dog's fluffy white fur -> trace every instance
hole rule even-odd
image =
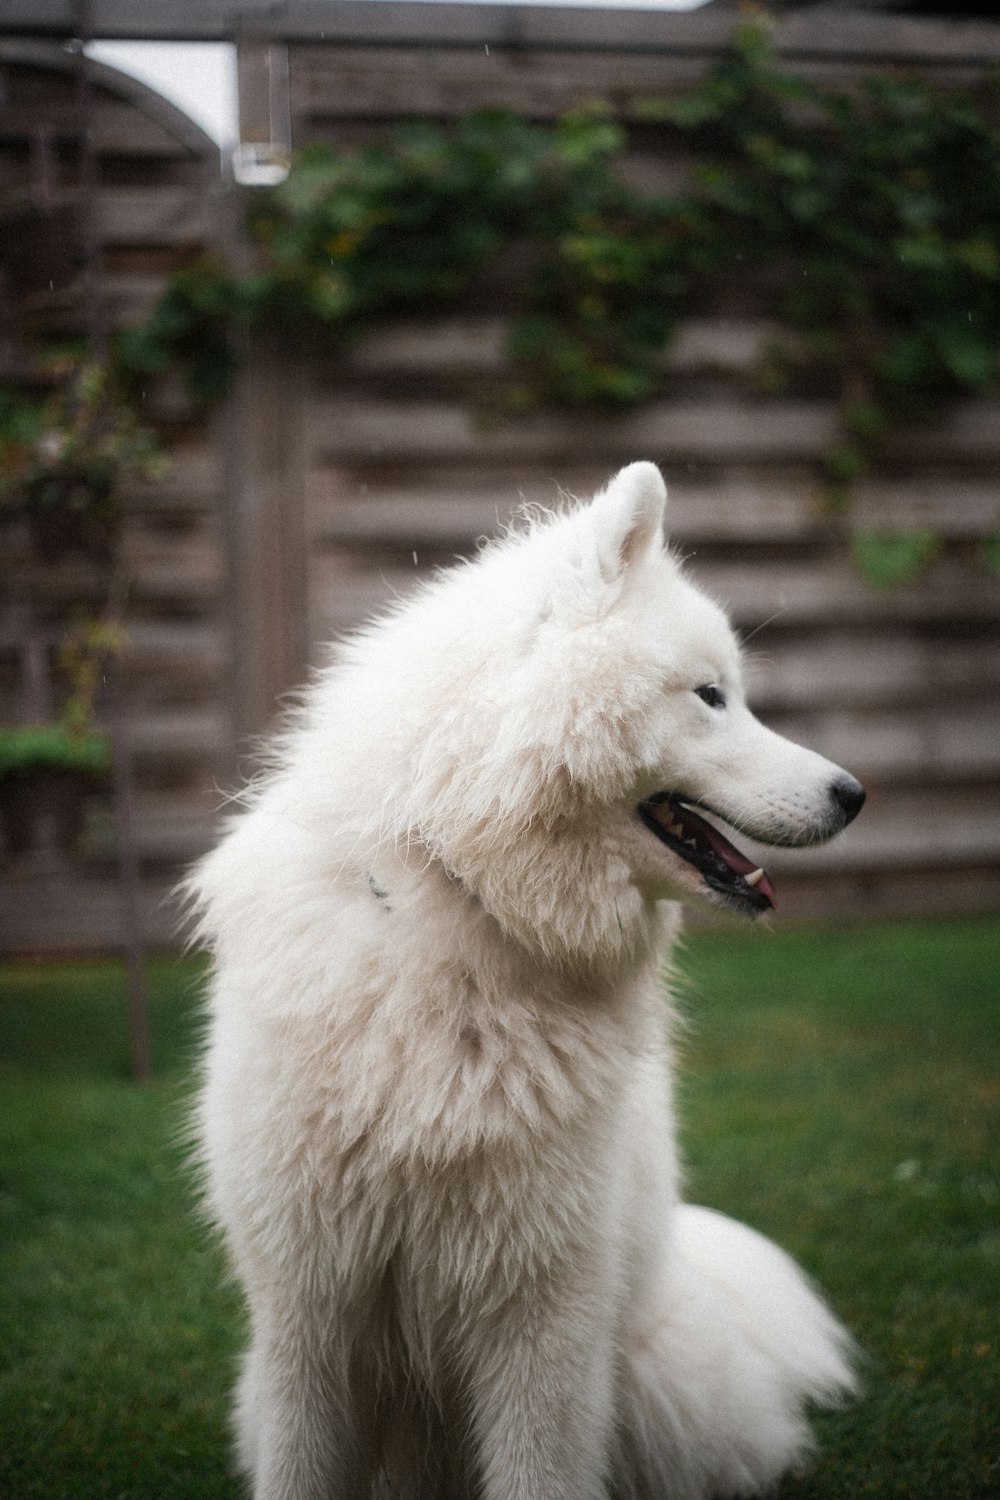
[[[847,1337],[786,1255],[749,1228],[680,1201],[670,1084],[670,1012],[661,977],[682,901],[696,898],[749,911],[766,904],[759,878],[715,881],[655,827],[659,793],[673,792],[770,843],[803,844],[833,835],[848,820],[842,788],[861,790],[835,766],[765,730],[744,706],[737,645],[721,611],[694,588],[663,544],[664,482],[651,463],[625,468],[592,503],[526,525],[352,640],[317,682],[273,766],[192,883],[214,956],[210,1029],[198,1122],[208,1198],[249,1303],[252,1334],[237,1397],[237,1449],[258,1500],[678,1500],[759,1493],[808,1451],[806,1403],[835,1401],[852,1387]]]

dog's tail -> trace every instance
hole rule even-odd
[[[805,1413],[809,1404],[836,1405],[856,1390],[851,1341],[792,1260],[762,1235],[715,1212],[684,1205],[678,1209],[669,1277],[647,1327],[638,1329],[626,1354],[615,1492],[616,1500],[648,1500],[668,1494],[677,1500],[702,1500],[708,1496],[751,1496],[767,1491],[783,1472],[802,1463],[813,1445]]]

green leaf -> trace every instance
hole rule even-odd
[[[940,328],[936,334],[935,343],[945,366],[961,384],[974,388],[986,386],[994,378],[997,368],[997,346],[994,340],[980,335],[973,323],[962,321]]]
[[[995,239],[984,226],[982,230],[957,246],[955,250],[956,258],[977,276],[993,282],[1000,278],[1000,252]]]
[[[38,771],[80,771],[98,775],[106,772],[111,766],[110,744],[106,735],[99,731],[90,731],[77,735],[58,724],[30,724],[21,726],[0,728],[0,781],[26,775]]]
[[[983,539],[980,544],[980,553],[987,567],[1000,578],[1000,527],[999,527]]]
[[[665,102],[665,116],[678,126],[687,129],[693,129],[719,119],[723,113],[725,102],[722,96],[703,87],[697,91]]]
[[[889,342],[877,361],[878,373],[891,385],[907,388],[928,385],[933,381],[934,372],[938,364],[933,347],[922,333],[904,332]]]
[[[859,444],[846,442],[828,451],[824,458],[824,466],[830,479],[838,484],[847,484],[858,478],[866,469],[868,460],[865,451]]]
[[[914,579],[937,553],[940,545],[939,538],[927,530],[901,533],[861,530],[854,533],[851,543],[854,560],[862,575],[877,588],[886,589]]]
[[[576,165],[607,158],[621,151],[625,142],[625,137],[620,127],[611,120],[596,117],[589,113],[577,112],[563,118],[557,126],[556,139],[560,155],[567,164]]]
[[[843,418],[846,429],[862,440],[873,441],[882,436],[888,424],[886,413],[878,406],[871,402],[853,402],[845,408]]]

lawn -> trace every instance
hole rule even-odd
[[[681,1101],[690,1196],[740,1216],[777,1237],[817,1276],[864,1349],[864,1400],[819,1422],[820,1450],[810,1474],[782,1486],[780,1500],[852,1500],[866,1496],[983,1500],[1000,1495],[1000,921],[805,931],[702,932],[687,945]],[[235,1500],[240,1491],[227,1470],[226,1393],[241,1332],[238,1299],[224,1283],[218,1251],[197,1224],[176,1135],[196,1029],[198,963],[163,959],[151,974],[156,1083],[143,1089],[129,1082],[120,977],[112,964],[6,966],[0,972],[0,1495],[11,1500],[195,1500]]]

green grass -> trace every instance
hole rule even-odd
[[[804,932],[701,932],[683,957],[688,976],[681,1096],[689,1196],[745,1219],[779,1239],[816,1275],[864,1349],[864,1400],[819,1420],[820,1454],[808,1476],[784,1483],[780,1500],[848,1500],[868,1496],[977,1500],[1000,1496],[1000,921]],[[0,973],[0,1495],[11,1500],[195,1500],[235,1500],[240,1490],[229,1472],[225,1407],[242,1320],[216,1249],[197,1225],[176,1139],[195,1026],[197,964],[163,960],[151,973],[156,1083],[143,1089],[129,1082],[120,975],[112,964],[7,966]]]
[[[241,1322],[237,1299],[224,1285],[219,1253],[197,1226],[177,1138],[194,1024],[195,965],[160,961],[150,973],[156,1083],[144,1088],[129,1081],[122,978],[113,964],[6,967],[0,973],[0,1362],[0,1494],[8,1500],[138,1500],[142,1497],[237,1497],[241,1491],[229,1473],[225,1397]]]
[[[782,1500],[829,1500],[865,1496],[979,1500],[1000,1494],[1000,922],[981,921],[802,934],[763,933],[754,941],[702,939],[691,947],[686,968],[693,989],[682,1104],[691,1196],[745,1219],[781,1240],[815,1275],[864,1350],[865,1400],[820,1422],[820,1459],[807,1479],[782,1486]]]

